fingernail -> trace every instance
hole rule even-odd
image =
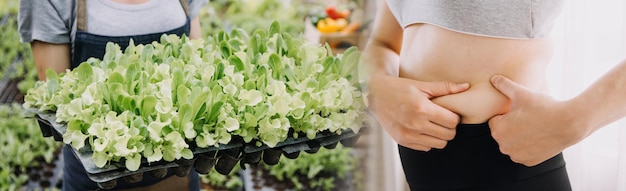
[[[500,78],[500,75],[493,75],[490,80],[492,83],[495,83],[498,78]]]
[[[465,88],[469,88],[470,84],[468,83],[464,83],[460,84],[461,87],[465,89]]]

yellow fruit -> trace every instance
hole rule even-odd
[[[338,31],[343,29],[348,25],[348,21],[346,19],[340,18],[342,19],[337,19],[336,22],[336,24],[338,27],[339,28]]]
[[[317,25],[318,32],[319,31],[323,33],[330,33],[339,31],[339,29],[337,23],[334,19],[329,18],[325,18],[327,19],[320,20]]]
[[[348,22],[347,20],[342,18],[336,20],[331,18],[328,18],[321,20],[317,23],[317,30],[323,33],[329,33],[338,32],[345,28],[347,25],[348,27]]]

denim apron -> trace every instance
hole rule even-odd
[[[187,0],[181,0],[181,4],[187,16],[186,24],[172,30],[159,33],[129,36],[105,36],[93,34],[86,32],[86,9],[85,0],[77,0],[77,29],[73,45],[73,52],[71,56],[71,60],[70,69],[76,68],[81,63],[92,57],[102,59],[104,55],[106,44],[111,41],[118,44],[124,51],[132,38],[135,44],[148,44],[154,41],[159,41],[162,34],[175,34],[180,36],[184,34],[189,34],[190,28],[190,21],[187,4]],[[63,182],[62,189],[65,191],[75,191],[98,190],[97,184],[88,178],[86,171],[69,146],[65,145],[63,149],[64,164],[63,171]],[[136,183],[128,183],[122,178],[117,179],[117,185],[113,190],[136,188],[144,187],[155,184],[165,179],[175,176],[171,169],[166,176],[162,178],[156,178],[148,173],[144,173],[143,177],[143,181]],[[195,191],[200,190],[198,174],[192,169],[189,175],[189,190]]]

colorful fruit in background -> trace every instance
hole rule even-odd
[[[322,20],[318,21],[317,26],[317,28],[320,32],[325,33],[329,33],[338,32],[342,30],[347,26],[348,26],[348,21],[345,19],[341,18],[336,20],[329,17]]]
[[[361,23],[359,22],[352,22],[350,23],[340,31],[343,34],[349,34],[354,32],[360,29],[361,25]]]
[[[317,22],[317,30],[323,33],[330,33],[335,32],[339,30],[339,28],[336,21],[334,19],[330,18],[325,18],[327,19],[323,19]]]
[[[329,5],[325,8],[323,13],[312,14],[309,16],[312,24],[317,27],[318,31],[322,33],[330,33],[341,32],[345,34],[351,33],[355,31],[360,27],[360,23],[356,23],[349,22],[349,18],[351,14],[351,9],[337,9],[337,7],[333,5]]]
[[[340,18],[340,16],[335,6],[329,5],[325,10],[326,13],[329,18],[336,19]]]
[[[332,5],[330,5],[326,7],[325,11],[328,17],[334,19],[339,19],[343,18],[345,19],[349,17],[351,12],[350,11],[349,9],[339,10],[334,6]]]
[[[350,16],[351,12],[349,9],[344,10],[339,12],[340,18],[348,18]]]
[[[348,25],[348,21],[346,19],[342,18],[338,19],[335,20],[338,27],[341,30],[347,26]]]

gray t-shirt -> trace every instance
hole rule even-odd
[[[94,34],[109,36],[123,36],[155,33],[170,30],[184,25],[186,21],[185,13],[179,1],[175,0],[151,0],[145,3],[135,5],[115,3],[109,0],[86,0],[87,10],[87,32]],[[52,43],[70,43],[75,33],[76,29],[75,23],[76,17],[76,1],[72,0],[21,0],[18,14],[19,22],[18,29],[21,35],[21,42],[29,42],[36,40]],[[189,5],[189,14],[190,18],[195,18],[198,14],[203,6],[207,4],[209,0],[187,0]]]
[[[482,36],[517,39],[527,39],[542,38],[548,36],[556,18],[563,6],[564,0],[387,0],[389,8],[401,26],[406,27],[412,24],[419,23],[426,23],[436,25],[451,30],[459,32]]]

